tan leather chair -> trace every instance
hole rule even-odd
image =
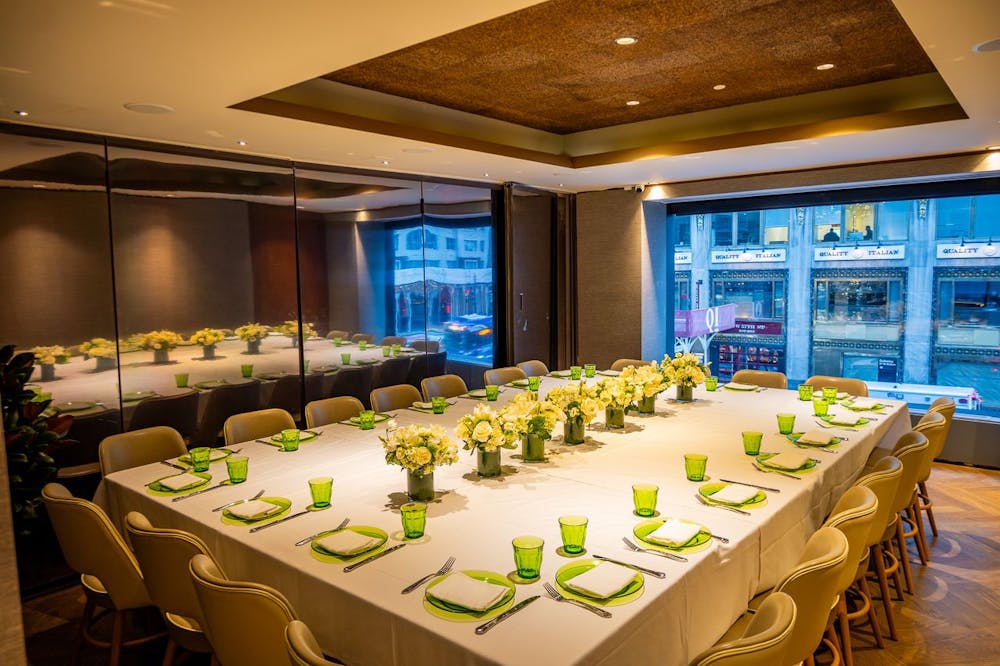
[[[911,506],[917,478],[924,461],[923,457],[930,445],[925,435],[916,431],[910,431],[900,438],[893,450],[893,455],[902,463],[903,471],[897,492],[893,500],[891,521],[885,528],[882,540],[891,563],[894,558],[898,565],[893,574],[898,590],[899,588],[899,569],[902,570],[907,592],[912,592],[912,576],[905,541],[902,514]],[[898,559],[892,552],[893,543],[898,550]]]
[[[435,340],[418,339],[411,342],[410,346],[415,350],[418,351],[430,353],[437,353],[440,349],[440,342]]]
[[[787,389],[787,378],[782,372],[776,372],[746,369],[740,369],[732,377],[733,382],[748,384],[763,387],[779,389]]]
[[[639,359],[620,358],[613,362],[610,369],[614,371],[620,371],[629,366],[635,366],[637,367],[650,364],[650,362]]]
[[[528,377],[534,376],[545,377],[549,372],[548,368],[541,360],[529,360],[518,363],[517,367],[521,369]]]
[[[199,553],[191,558],[189,569],[204,621],[203,627],[218,660],[222,665],[257,666],[270,666],[286,663],[288,658],[284,635],[287,624],[297,618],[290,604],[277,590],[262,584],[229,580],[210,557]]]
[[[821,643],[828,624],[830,613],[840,592],[838,588],[844,568],[854,565],[848,561],[849,545],[847,538],[840,530],[830,527],[821,527],[807,542],[797,565],[778,582],[773,591],[787,593],[795,602],[797,615],[783,663],[791,664],[803,661],[811,664],[813,653]],[[837,648],[832,642],[829,646],[836,656]]]
[[[692,666],[775,666],[787,663],[784,657],[792,634],[796,616],[795,603],[787,593],[775,592],[767,597],[756,612],[740,639],[715,645],[692,660]]]
[[[836,387],[838,391],[846,392],[850,395],[858,397],[868,397],[868,391],[867,384],[859,379],[839,377],[816,375],[807,379],[804,383],[811,385],[815,391],[819,391],[824,387]]]
[[[876,494],[869,488],[862,486],[853,486],[842,495],[823,526],[837,528],[846,536],[849,544],[848,565],[843,568],[838,585],[839,595],[836,608],[830,619],[834,627],[839,627],[841,648],[845,663],[850,666],[854,663],[846,598],[847,591],[855,581],[859,564],[868,560],[868,537],[877,512],[878,502]]]
[[[340,396],[311,402],[306,405],[305,412],[306,424],[308,428],[312,428],[345,420],[357,415],[364,409],[364,405],[356,398],[352,396]]]
[[[468,389],[466,384],[460,376],[452,374],[448,374],[426,378],[421,381],[421,390],[425,401],[429,401],[434,397],[439,397],[452,398],[467,393]]]
[[[882,547],[882,536],[893,515],[892,508],[903,470],[898,459],[890,455],[879,460],[870,472],[856,481],[856,485],[866,487],[872,490],[878,499],[878,507],[867,537],[868,551],[868,558],[874,565],[874,576],[880,588],[883,605],[891,635],[895,635],[895,627],[890,598],[890,593],[885,558]],[[871,626],[876,643],[880,648],[884,646],[881,629],[867,583],[869,566],[867,561],[861,561],[855,575],[862,601],[861,606],[847,614],[850,621],[866,618]]]
[[[383,346],[390,346],[396,344],[402,346],[406,346],[406,338],[399,336],[384,336],[378,345]]]
[[[125,525],[128,538],[140,567],[150,599],[162,612],[168,630],[169,638],[163,662],[164,666],[172,665],[178,647],[195,653],[212,653],[212,648],[202,630],[201,612],[188,569],[191,558],[198,554],[209,555],[208,547],[200,538],[183,530],[154,528],[143,514],[132,511],[125,516]]]
[[[929,495],[927,484],[932,468],[933,461],[941,456],[947,441],[955,409],[955,402],[949,398],[939,398],[931,404],[929,411],[920,420],[914,429],[924,433],[930,442],[930,451],[927,457],[927,463],[918,476],[917,491],[914,507],[922,533],[923,526],[921,513],[926,513],[933,535],[938,536],[935,518],[933,511],[933,503]],[[926,535],[922,534],[920,539],[924,539]]]
[[[326,659],[318,643],[306,624],[300,620],[292,620],[285,629],[285,638],[288,655],[291,666],[326,666],[330,664],[341,663]]]
[[[338,337],[344,340],[351,340],[351,335],[350,331],[333,329],[328,332],[326,338],[332,340]]]
[[[246,442],[260,438],[272,436],[286,429],[292,429],[296,427],[294,419],[287,411],[280,409],[266,409],[234,415],[226,419],[223,429],[225,442],[227,446],[242,442]]]
[[[186,453],[187,448],[181,435],[175,429],[165,426],[154,426],[154,427],[131,431],[110,436],[104,439],[99,446],[99,460],[101,472],[104,476],[120,470],[136,467],[177,457]]]
[[[503,385],[518,379],[527,379],[526,373],[521,368],[510,366],[512,367],[505,367],[489,369],[484,372],[484,383],[487,385]]]
[[[123,539],[100,507],[91,502],[73,497],[64,486],[50,482],[42,490],[42,497],[66,562],[73,571],[79,574],[86,600],[78,641],[74,649],[71,661],[76,662],[83,641],[102,648],[110,648],[110,665],[117,666],[122,648],[142,645],[164,637],[163,632],[126,641],[123,635],[126,612],[151,607],[152,602],[148,594],[137,562]],[[90,629],[98,606],[112,610],[114,614],[111,641],[101,641],[91,634]]]
[[[372,390],[370,396],[372,409],[378,412],[383,412],[401,409],[411,406],[414,402],[421,401],[420,392],[410,384],[398,384],[391,386],[381,387]]]
[[[374,335],[365,333],[359,333],[352,334],[351,341],[356,343],[363,340],[370,344],[374,344]]]

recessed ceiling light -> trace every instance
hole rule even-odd
[[[559,183],[558,185],[559,187],[563,187],[563,183]]]
[[[622,36],[615,39],[615,43],[619,45],[632,45],[638,42],[638,38],[631,36]]]
[[[390,161],[388,160],[382,160],[381,164],[382,163],[384,165],[389,165],[390,163]]]
[[[242,139],[238,139],[236,143],[241,146],[245,146],[247,145],[247,141]]]
[[[130,102],[123,105],[125,109],[138,113],[149,114],[167,114],[172,113],[176,110],[172,107],[164,104],[152,103]]]
[[[834,64],[830,63],[826,63],[815,66],[815,69],[822,71],[830,70],[834,68],[835,66]]]
[[[625,103],[626,105],[627,106],[636,106],[640,104],[640,100],[629,100]]]
[[[986,150],[991,151],[1000,151],[1000,145],[991,145],[986,147]]]
[[[42,189],[46,189],[47,187],[46,185],[42,184],[33,184],[32,186],[33,188]]]
[[[16,110],[15,109],[14,114],[20,117],[25,117],[29,115],[29,112],[24,110]]]
[[[489,173],[488,172],[484,172],[484,177],[489,177]]]
[[[724,84],[718,84],[714,86],[713,85],[713,90],[720,91],[726,89],[727,86]]]

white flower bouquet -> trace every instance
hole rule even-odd
[[[175,348],[183,342],[183,338],[178,334],[172,331],[163,329],[149,332],[141,335],[141,347],[148,350],[170,350]]]
[[[457,462],[458,445],[448,436],[444,428],[440,426],[413,425],[396,429],[381,437],[385,454],[386,463],[397,465],[418,476],[424,476],[433,473],[436,466],[450,465]]]
[[[520,438],[520,434],[516,427],[516,420],[504,418],[504,412],[498,413],[487,405],[477,404],[473,413],[461,417],[455,429],[456,436],[465,443],[463,449],[473,451],[477,449],[487,452],[492,452],[503,448],[512,449],[516,447]]]
[[[248,323],[235,329],[235,333],[242,341],[251,342],[259,341],[268,335],[270,328],[264,325],[257,323]]]
[[[64,347],[56,344],[51,346],[36,346],[31,350],[34,355],[35,361],[41,365],[52,365],[56,363],[57,358],[66,354]]]
[[[702,364],[695,355],[690,353],[684,354],[678,352],[672,359],[669,354],[665,356],[661,366],[661,370],[665,378],[674,384],[684,387],[693,387],[704,382],[706,377],[709,373],[708,368],[709,363]]]
[[[597,399],[608,408],[623,409],[644,397],[643,388],[620,377],[605,378],[596,385]]]
[[[78,345],[80,350],[92,358],[113,358],[116,354],[115,343],[108,339],[97,337]]]
[[[190,342],[204,346],[211,346],[223,341],[225,337],[225,333],[220,329],[204,328],[199,330],[190,337]]]
[[[531,435],[545,439],[551,438],[553,430],[563,414],[561,410],[552,403],[545,400],[538,400],[530,392],[522,392],[511,401],[502,413],[502,417],[510,423],[510,428],[517,431],[520,436]]]
[[[597,397],[597,390],[595,386],[588,386],[585,382],[570,383],[563,386],[554,388],[546,395],[545,400],[561,411],[567,420],[580,420],[584,424],[590,423],[604,406]]]

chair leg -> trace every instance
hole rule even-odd
[[[912,594],[913,587],[907,547],[903,533],[903,522],[901,518],[897,520],[896,529],[896,545],[899,552],[900,562],[900,566],[903,570],[903,575],[905,580],[906,592]]]
[[[920,510],[920,501],[919,494],[915,494],[910,510],[916,529],[915,541],[920,559],[923,566],[927,565],[929,561],[929,554],[927,549],[926,538],[923,522]]]
[[[838,602],[838,611],[840,635],[840,644],[846,666],[853,666],[853,656],[847,605],[846,604],[846,591],[840,595]]]
[[[936,524],[931,501],[929,497],[929,493],[927,489],[926,482],[918,482],[919,495],[925,500],[925,508],[923,509],[927,514],[928,520],[931,527],[932,533],[936,538],[938,535],[938,531]]]
[[[111,645],[110,647],[111,653],[109,662],[110,666],[118,666],[122,647],[123,637],[124,611],[120,610],[115,610],[114,615]]]
[[[891,604],[891,597],[887,575],[885,570],[885,566],[883,548],[881,544],[877,544],[874,548],[874,560],[876,572],[882,596],[882,602],[887,621],[889,631],[889,635],[892,640],[898,640],[897,637],[893,612]]]
[[[177,644],[171,637],[167,643],[162,666],[173,666],[173,662],[176,654]]]
[[[868,611],[867,615],[870,626],[871,625],[875,641],[878,648],[884,649],[884,642],[880,626],[875,609],[866,577],[862,576],[859,580],[859,588],[862,595],[867,601],[868,605]]]
[[[84,643],[87,624],[89,623],[95,610],[95,602],[88,596],[80,621],[78,635],[73,650],[70,661],[71,666],[75,666],[78,662],[83,643]]]

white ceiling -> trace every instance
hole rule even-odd
[[[252,0],[0,0],[0,119],[18,122],[334,165],[496,182],[515,181],[557,190],[582,191],[640,183],[672,182],[734,175],[980,150],[1000,142],[1000,51],[974,53],[973,45],[1000,37],[1000,0],[893,0],[969,117],[965,120],[654,159],[577,170],[230,109],[231,105],[536,3],[528,0],[424,0],[420,2],[300,0],[294,3]],[[170,115],[142,115],[122,108],[127,102],[163,103],[177,109]],[[16,108],[31,112],[25,119],[13,115]]]

